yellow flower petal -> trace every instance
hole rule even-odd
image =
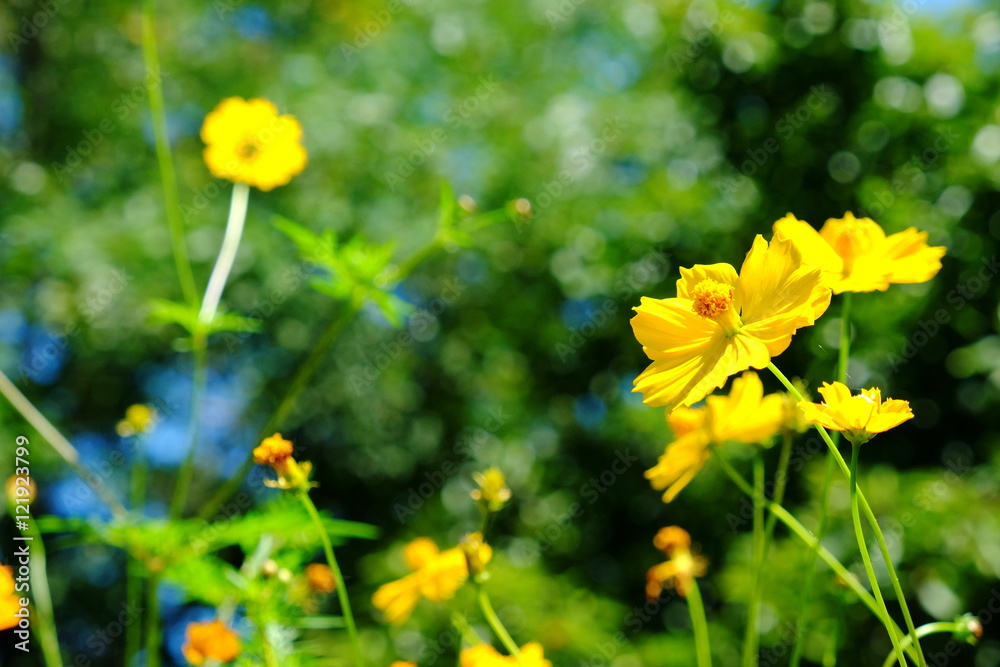
[[[403,557],[409,567],[413,570],[418,570],[430,564],[439,554],[439,549],[435,543],[430,539],[425,537],[420,537],[410,542],[404,549]]]
[[[826,240],[821,237],[818,231],[805,221],[799,220],[790,213],[773,224],[774,238],[791,241],[801,253],[803,262],[809,265],[817,266],[825,273],[830,284],[840,279],[843,269],[843,261]]]
[[[893,283],[920,283],[928,281],[936,275],[941,267],[941,260],[947,249],[942,246],[931,247],[926,244],[928,234],[912,228],[892,235],[887,238],[882,252],[890,266],[889,281]]]
[[[907,401],[895,399],[890,399],[883,403],[878,414],[874,416],[868,424],[866,430],[871,433],[881,433],[893,428],[914,417],[912,410]]]

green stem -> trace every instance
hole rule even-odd
[[[297,494],[301,502],[311,517],[321,538],[327,562],[334,575],[337,595],[348,631],[357,667],[363,665],[364,661],[354,617],[352,611],[343,576],[335,556],[330,539],[315,505],[309,496],[307,490],[300,490]]]
[[[757,620],[762,591],[764,547],[764,529],[765,473],[763,456],[758,450],[753,457],[754,486],[753,491],[753,526],[752,549],[752,573],[751,596],[748,609],[746,631],[743,648],[743,659],[742,663],[744,667],[756,667],[758,655],[758,643]]]
[[[257,442],[273,434],[284,422],[294,407],[297,400],[309,381],[318,369],[330,348],[360,308],[360,304],[351,301],[329,325],[308,356],[299,367],[292,381],[286,385],[286,389],[277,407],[258,434]],[[238,469],[219,489],[203,508],[199,515],[202,519],[211,520],[222,506],[237,490],[254,466],[252,453],[250,453]]]
[[[148,468],[146,458],[145,436],[141,433],[134,436],[135,450],[131,474],[130,505],[131,510],[136,517],[141,517],[145,500]],[[145,568],[132,554],[127,552],[126,579],[126,597],[129,610],[138,610],[142,607],[141,600]],[[141,649],[141,624],[134,619],[125,626],[125,665],[132,665],[136,655]]]
[[[796,639],[789,665],[793,667],[799,667],[810,623],[809,609],[811,602],[815,577],[815,558],[807,554],[803,569],[808,568],[801,601],[801,628],[796,634]],[[837,369],[837,381],[846,384],[847,373],[850,354],[850,343],[852,292],[845,292],[842,297],[841,306],[841,333]],[[826,458],[823,481],[820,494],[821,502],[819,525],[817,536],[820,541],[825,537],[829,521],[829,495],[833,480],[835,460],[828,451]],[[833,438],[835,447],[839,444],[839,433],[834,433]]]
[[[160,653],[162,638],[162,629],[160,625],[160,614],[158,594],[159,575],[152,575],[148,577],[147,588],[147,597],[146,608],[147,616],[146,639],[146,660],[145,667],[160,667],[161,662]]]
[[[20,543],[29,545],[31,563],[30,582],[35,610],[35,617],[32,621],[39,636],[44,660],[47,667],[63,667],[50,592],[47,578],[46,553],[42,536],[34,521],[34,517],[29,517],[27,521],[28,528],[23,531],[23,536],[30,539]]]
[[[197,303],[197,292],[184,237],[184,227],[179,200],[176,174],[169,143],[166,121],[164,98],[161,85],[162,75],[159,60],[155,28],[155,0],[144,0],[142,18],[142,38],[152,123],[157,157],[164,194],[166,214],[177,272],[185,301],[192,305]]]
[[[850,588],[878,619],[882,620],[883,616],[877,601],[839,560],[820,543],[818,539],[783,507],[771,501],[767,501],[766,505],[769,512],[773,513],[787,527],[837,575],[841,581]],[[751,486],[731,465],[721,454],[714,450],[714,458],[738,488],[752,498],[754,493]],[[890,618],[889,621],[900,636],[902,633]]]
[[[118,500],[110,489],[104,484],[103,479],[94,473],[81,462],[77,451],[71,444],[34,406],[18,389],[4,373],[0,370],[0,392],[8,401],[24,418],[53,448],[79,477],[84,481],[109,508],[115,518],[124,518],[127,514],[126,509]]]
[[[483,640],[470,625],[464,615],[457,612],[452,612],[451,617],[452,623],[459,632],[463,640],[470,646],[475,646],[479,644],[484,643]]]
[[[685,592],[695,641],[697,663],[697,667],[711,667],[711,658],[708,628],[704,606],[697,583],[693,577],[686,584]]]
[[[921,626],[912,633],[903,638],[901,642],[904,648],[912,645],[915,637],[919,638],[938,633],[948,633],[961,632],[964,628],[959,623],[951,622],[933,622]],[[895,657],[895,653],[891,651],[883,663],[883,667],[891,667]]]
[[[180,518],[183,514],[193,476],[201,418],[207,381],[207,341],[203,332],[192,336],[193,365],[191,401],[188,429],[188,446],[185,458],[179,470],[169,515],[171,519]]]
[[[811,627],[810,606],[815,583],[815,576],[817,572],[815,554],[808,550],[804,555],[803,562],[801,569],[807,571],[801,602],[801,626],[796,633],[796,638],[789,667],[799,667],[804,650],[806,638]],[[827,451],[824,467],[824,476],[820,494],[821,500],[820,522],[817,534],[817,540],[822,541],[826,535],[829,523],[829,495],[832,484],[835,468],[835,458]]]
[[[873,591],[881,609],[883,621],[892,641],[895,653],[901,667],[907,667],[907,663],[901,646],[895,630],[889,624],[890,616],[872,565],[861,523],[858,502],[857,477],[857,468],[859,445],[853,445],[850,469],[850,491],[852,518],[856,537],[866,572]]]
[[[477,599],[481,610],[484,616],[494,633],[512,656],[519,657],[520,653],[519,648],[505,628],[494,610],[484,586],[480,583],[478,587]]]
[[[907,625],[908,631],[914,632],[912,618],[885,540],[884,534],[870,505],[861,490],[856,490],[858,501],[875,536],[878,543]],[[835,461],[847,478],[851,479],[851,471],[825,428],[817,424],[813,425],[828,447],[830,453],[835,457]],[[802,396],[774,364],[770,363],[768,367],[796,399],[802,401]],[[914,639],[918,664],[922,667],[927,667],[918,639]]]

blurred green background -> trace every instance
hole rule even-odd
[[[646,360],[627,322],[641,295],[672,297],[678,266],[741,261],[752,240],[788,211],[817,225],[848,210],[873,217],[890,233],[915,225],[949,251],[934,281],[856,297],[850,386],[873,386],[912,403],[917,419],[864,449],[862,484],[888,527],[912,517],[892,546],[919,623],[1000,605],[998,242],[1000,238],[1000,13],[985,6],[847,1],[715,2],[540,0],[518,3],[419,0],[162,2],[157,20],[162,72],[143,66],[139,3],[7,0],[0,8],[0,366],[97,468],[126,446],[113,429],[130,403],[153,402],[166,417],[151,437],[150,515],[163,517],[185,440],[191,370],[177,328],[149,323],[151,298],[180,299],[152,138],[146,79],[161,77],[191,259],[203,288],[221,241],[230,187],[214,182],[201,159],[200,124],[224,96],[267,97],[303,123],[310,166],[287,187],[252,195],[245,237],[222,303],[230,310],[262,319],[262,334],[213,338],[202,449],[189,507],[199,507],[240,464],[289,379],[341,305],[292,278],[301,267],[294,245],[271,224],[277,213],[316,231],[397,244],[399,262],[432,238],[442,181],[486,211],[525,197],[534,216],[476,232],[473,245],[437,253],[394,291],[425,313],[407,322],[415,341],[407,345],[373,307],[352,321],[281,430],[317,468],[317,505],[338,517],[375,524],[383,535],[339,548],[372,663],[454,664],[447,612],[423,603],[409,623],[396,629],[381,623],[368,600],[377,586],[404,573],[399,547],[422,534],[446,547],[477,526],[470,473],[496,464],[506,472],[515,498],[493,529],[495,603],[519,643],[538,639],[555,665],[690,665],[694,660],[685,602],[674,597],[643,611],[645,570],[660,559],[650,540],[661,525],[684,525],[712,563],[703,587],[718,662],[736,664],[748,592],[749,528],[741,495],[712,464],[669,506],[642,477],[670,439],[662,414],[628,392]],[[68,664],[122,664],[122,646],[89,643],[122,610],[124,558],[118,550],[87,544],[49,553],[60,638]],[[805,658],[816,665],[834,646],[843,665],[878,665],[891,648],[880,625],[822,571]],[[787,664],[788,630],[801,617],[802,549],[781,530],[767,569],[761,664]],[[43,489],[35,513],[107,519],[97,500],[5,403],[0,452],[20,433],[32,437],[34,474]],[[837,300],[815,327],[801,331],[777,365],[815,386],[833,375],[840,327]],[[811,437],[796,444],[788,505],[815,529],[823,456]],[[185,622],[212,614],[176,582],[163,588],[168,657],[178,660]],[[829,547],[859,572],[844,483],[837,485]],[[948,665],[1000,666],[1000,624],[993,622],[980,646],[946,659]],[[307,634],[321,664],[350,664],[343,632]],[[638,458],[624,474],[600,477],[625,453]],[[246,486],[258,506],[276,495],[258,482]],[[7,561],[12,525],[2,522],[0,560]],[[925,641],[927,653],[944,652],[946,636]],[[108,481],[124,494],[126,476],[115,468]],[[582,516],[564,519],[573,502],[584,506]]]

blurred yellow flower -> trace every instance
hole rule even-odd
[[[201,131],[201,137],[205,144],[204,159],[210,171],[215,177],[249,185],[265,191],[287,184],[296,175],[302,172],[307,162],[307,152],[301,143],[302,129],[296,118],[290,115],[280,115],[274,104],[264,99],[245,100],[239,97],[225,98],[205,119]]]
[[[942,246],[927,246],[927,233],[913,228],[888,236],[879,225],[869,218],[857,218],[849,211],[842,218],[828,219],[818,232],[809,224],[789,214],[774,224],[775,239],[788,239],[796,245],[806,263],[820,267],[823,271],[825,280],[835,293],[854,292],[885,291],[891,283],[918,283],[928,281],[938,273],[946,248]]]
[[[544,650],[540,643],[531,642],[521,647],[519,657],[502,655],[492,646],[488,644],[479,644],[462,650],[459,659],[460,667],[507,667],[511,666],[534,667],[551,667],[552,663],[544,658]]]
[[[732,265],[723,263],[682,268],[676,298],[658,299],[643,297],[631,322],[636,337],[652,362],[636,379],[634,391],[641,392],[645,403],[670,409],[695,403],[726,382],[727,377],[749,368],[764,368],[788,347],[795,332],[800,328],[811,325],[829,307],[831,292],[823,283],[820,269],[803,264],[801,255],[790,241],[775,240],[769,244],[758,234],[738,276]]]
[[[668,556],[669,560],[653,567],[647,573],[646,595],[650,599],[658,598],[664,589],[673,588],[682,596],[686,597],[688,589],[693,582],[694,578],[703,576],[707,569],[707,561],[703,556],[692,554],[690,535],[683,529],[677,526],[670,526],[661,529],[654,539],[654,545]]]
[[[8,566],[0,566],[0,631],[6,630],[15,627],[18,623],[18,619],[15,615],[21,608],[19,598],[15,593],[15,584],[12,567]]]
[[[382,611],[387,621],[394,624],[401,624],[409,618],[421,598],[437,603],[451,599],[469,575],[466,551],[460,546],[440,552],[436,544],[428,538],[418,538],[407,545],[404,550],[404,560],[414,572],[396,581],[385,584],[376,591],[372,599],[373,605]],[[492,550],[483,542],[481,534],[475,533],[471,537],[478,535],[479,546],[477,553],[481,563],[485,564],[491,558]]]
[[[663,496],[664,502],[671,502],[677,495],[704,467],[711,455],[710,446],[733,442],[757,444],[767,441],[779,432],[785,421],[784,395],[777,393],[764,396],[762,383],[756,373],[749,371],[734,380],[728,396],[709,396],[704,406],[697,408],[678,408],[666,416],[675,439],[668,445],[655,466],[644,473],[655,490],[666,490]]]
[[[336,588],[336,580],[332,570],[328,565],[321,563],[310,563],[305,570],[305,575],[310,589],[314,592],[324,594],[332,593]]]
[[[842,431],[851,442],[856,445],[866,442],[875,434],[889,430],[914,417],[908,402],[904,400],[887,399],[883,402],[880,388],[863,389],[859,395],[853,396],[848,388],[840,382],[824,383],[819,390],[825,401],[820,404],[803,401],[799,405],[809,422],[818,424],[830,430]]]
[[[475,532],[467,535],[463,538],[460,545],[465,555],[469,573],[474,576],[479,574],[485,571],[486,565],[492,558],[492,548],[485,542],[481,532]]]
[[[391,663],[390,667],[418,667],[417,663],[410,661],[396,661]]]
[[[472,499],[483,504],[489,512],[499,511],[511,497],[511,491],[507,486],[504,474],[498,467],[492,467],[483,472],[476,472],[472,474],[479,487],[471,492]]]
[[[182,647],[182,651],[185,658],[191,665],[203,665],[209,660],[214,660],[220,662],[230,662],[240,655],[242,648],[238,635],[219,620],[215,620],[201,623],[190,623],[186,630],[186,641]]]
[[[17,504],[16,500],[26,501],[29,503],[34,502],[37,495],[37,486],[33,479],[15,475],[11,475],[4,484],[4,493],[7,503],[12,504]],[[26,485],[19,480],[27,479]]]
[[[282,438],[281,433],[276,433],[262,440],[260,445],[253,450],[254,462],[260,465],[270,465],[278,474],[277,481],[265,479],[264,484],[272,488],[291,489],[303,488],[307,489],[316,485],[308,480],[313,467],[309,461],[298,462],[292,455],[293,449],[293,443]]]
[[[116,426],[116,432],[122,437],[130,437],[134,435],[144,433],[152,429],[158,419],[158,415],[155,409],[150,406],[143,404],[136,404],[127,408],[124,419],[118,422]]]

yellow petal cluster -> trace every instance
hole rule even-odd
[[[308,489],[317,485],[309,480],[312,470],[312,464],[308,461],[299,462],[292,456],[293,450],[293,443],[283,438],[279,432],[262,440],[260,445],[253,450],[253,459],[256,464],[271,466],[278,474],[278,480],[265,479],[264,484],[269,487],[287,490],[298,489]]]
[[[322,594],[328,594],[333,592],[336,588],[336,580],[332,570],[328,565],[321,563],[311,563],[306,567],[305,572],[306,580],[311,591]]]
[[[869,440],[875,434],[889,430],[914,417],[908,402],[904,400],[888,399],[883,401],[880,388],[863,389],[857,396],[852,396],[849,388],[840,382],[824,383],[819,392],[825,401],[820,404],[802,401],[799,405],[809,422],[818,424],[828,429],[844,432],[845,436],[855,444],[860,444]]]
[[[711,454],[710,446],[718,446],[730,441],[751,444],[763,443],[778,433],[785,422],[785,397],[778,393],[764,395],[762,383],[756,373],[749,371],[734,380],[729,396],[709,396],[702,408],[678,408],[667,415],[667,421],[673,431],[675,439],[668,445],[655,466],[644,472],[655,490],[664,490],[663,502],[670,502],[703,469]]]
[[[307,153],[301,143],[302,129],[296,118],[290,115],[280,115],[274,104],[264,98],[245,100],[239,97],[231,97],[224,100],[206,116],[201,131],[201,138],[206,145],[203,158],[214,177],[249,185],[264,191],[286,184],[306,167]]]
[[[750,368],[761,369],[787,348],[797,330],[813,324],[829,305],[832,291],[824,284],[820,269],[803,263],[802,255],[789,240],[775,240],[769,243],[758,234],[738,274],[732,265],[723,263],[682,268],[675,298],[659,299],[643,297],[631,322],[635,336],[652,362],[636,379],[634,391],[642,393],[645,404],[673,409],[694,404],[725,383],[728,377]]]
[[[479,486],[470,493],[472,499],[481,503],[488,511],[493,512],[499,511],[510,499],[512,494],[506,483],[505,477],[502,471],[496,467],[491,467],[485,471],[473,473],[473,477]]]
[[[0,631],[6,630],[15,627],[18,623],[18,619],[15,615],[21,608],[19,598],[15,593],[15,581],[13,575],[13,569],[9,566],[0,566]]]
[[[677,526],[670,526],[661,529],[653,540],[654,545],[668,556],[668,560],[653,567],[647,573],[646,595],[650,599],[658,598],[665,589],[673,588],[682,596],[686,596],[694,578],[703,576],[707,570],[707,559],[691,552],[691,539],[687,531]]]
[[[238,635],[219,620],[219,619],[201,623],[190,623],[186,629],[186,640],[182,647],[182,651],[185,658],[191,665],[202,665],[211,660],[223,663],[232,661],[241,654],[242,647]]]
[[[898,233],[887,236],[882,228],[870,218],[856,218],[850,211],[841,218],[828,219],[819,231],[790,213],[775,223],[774,228],[775,239],[787,239],[796,245],[806,263],[820,267],[824,273],[824,279],[834,293],[884,291],[893,283],[920,283],[932,279],[941,268],[941,260],[947,248],[941,246],[927,246],[927,234],[912,227]]]
[[[459,667],[552,667],[552,663],[544,658],[544,648],[537,642],[531,642],[520,647],[520,656],[505,656],[499,653],[493,646],[486,644],[479,644],[462,650],[459,659]]]
[[[381,586],[374,594],[372,600],[375,607],[382,611],[387,621],[394,624],[401,624],[409,618],[421,598],[425,598],[434,603],[440,603],[452,598],[469,576],[469,570],[466,550],[461,545],[442,552],[430,538],[418,538],[407,545],[404,550],[404,560],[413,572],[398,580]],[[492,551],[483,541],[480,533],[474,533],[466,537],[466,542],[478,545],[476,551],[480,563],[484,564],[491,559]]]

